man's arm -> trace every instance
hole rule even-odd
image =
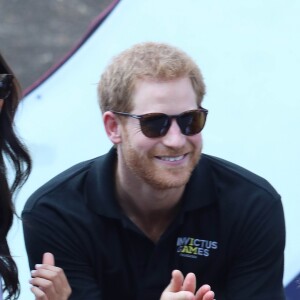
[[[96,278],[87,253],[85,251],[85,247],[73,228],[72,228],[59,216],[55,212],[42,208],[32,212],[22,212],[25,243],[31,270],[33,270],[36,264],[40,263],[44,252],[49,252],[53,253],[56,259],[56,265],[64,270],[70,285],[72,289],[72,293],[69,299],[75,300],[78,299],[101,300],[101,291],[98,280]]]
[[[262,206],[254,207],[248,212],[248,216],[243,216],[246,220],[240,231],[240,238],[239,243],[231,262],[230,261],[226,295],[225,299],[235,300],[251,300],[255,299],[270,300],[281,300],[285,299],[282,280],[283,276],[285,237],[285,227],[283,209],[279,198],[271,202],[267,202]]]

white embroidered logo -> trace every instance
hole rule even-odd
[[[198,258],[196,257],[203,256],[207,257],[211,254],[211,250],[215,250],[218,249],[218,242],[216,241],[203,240],[203,239],[188,237],[178,237],[177,240],[177,251],[179,254],[181,256],[193,258]]]

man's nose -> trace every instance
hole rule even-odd
[[[163,143],[168,147],[174,148],[178,148],[183,147],[186,142],[186,136],[182,134],[181,130],[175,118],[173,118],[171,122],[171,125],[168,131],[164,137],[163,138]]]

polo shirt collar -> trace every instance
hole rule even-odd
[[[215,186],[213,178],[213,172],[210,163],[205,154],[202,154],[200,160],[198,164],[194,170],[189,181],[186,186],[182,201],[184,206],[182,206],[184,211],[190,211],[202,208],[210,205],[215,202],[217,198],[216,195]]]
[[[106,217],[119,219],[122,218],[122,212],[116,199],[115,190],[115,169],[117,157],[116,149],[113,147],[108,153],[100,157],[96,158],[87,175],[85,187],[85,193],[87,204],[90,208],[98,214]],[[203,153],[197,166],[193,172],[184,192],[182,202],[182,208],[184,212],[186,212],[202,208],[213,203],[216,199],[213,180],[212,177],[212,171],[208,160]]]
[[[98,214],[106,217],[119,219],[122,215],[122,213],[116,198],[115,191],[115,170],[117,158],[117,154],[116,150],[113,146],[108,153],[95,159],[88,173],[85,186],[85,190],[87,205],[94,211]]]

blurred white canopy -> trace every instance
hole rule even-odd
[[[183,49],[197,61],[203,73],[207,87],[207,93],[203,106],[209,110],[208,120],[204,133],[204,152],[232,161],[266,178],[282,196],[286,219],[287,233],[286,259],[284,283],[288,284],[300,271],[300,242],[299,237],[300,215],[300,145],[299,141],[300,120],[299,116],[300,108],[299,83],[300,51],[299,29],[300,25],[300,0],[254,0],[250,1],[230,0],[224,1],[180,0],[123,0],[114,9],[109,16],[68,60],[41,84],[26,96],[18,112],[16,123],[20,134],[31,151],[34,164],[32,175],[18,196],[17,207],[19,214],[30,194],[45,182],[58,173],[76,163],[105,153],[111,146],[103,129],[101,116],[97,101],[96,86],[101,73],[113,55],[138,42],[149,41],[160,41],[170,43]],[[30,275],[23,240],[21,222],[16,220],[9,241],[19,266],[22,286],[21,300],[33,299],[28,289]]]

